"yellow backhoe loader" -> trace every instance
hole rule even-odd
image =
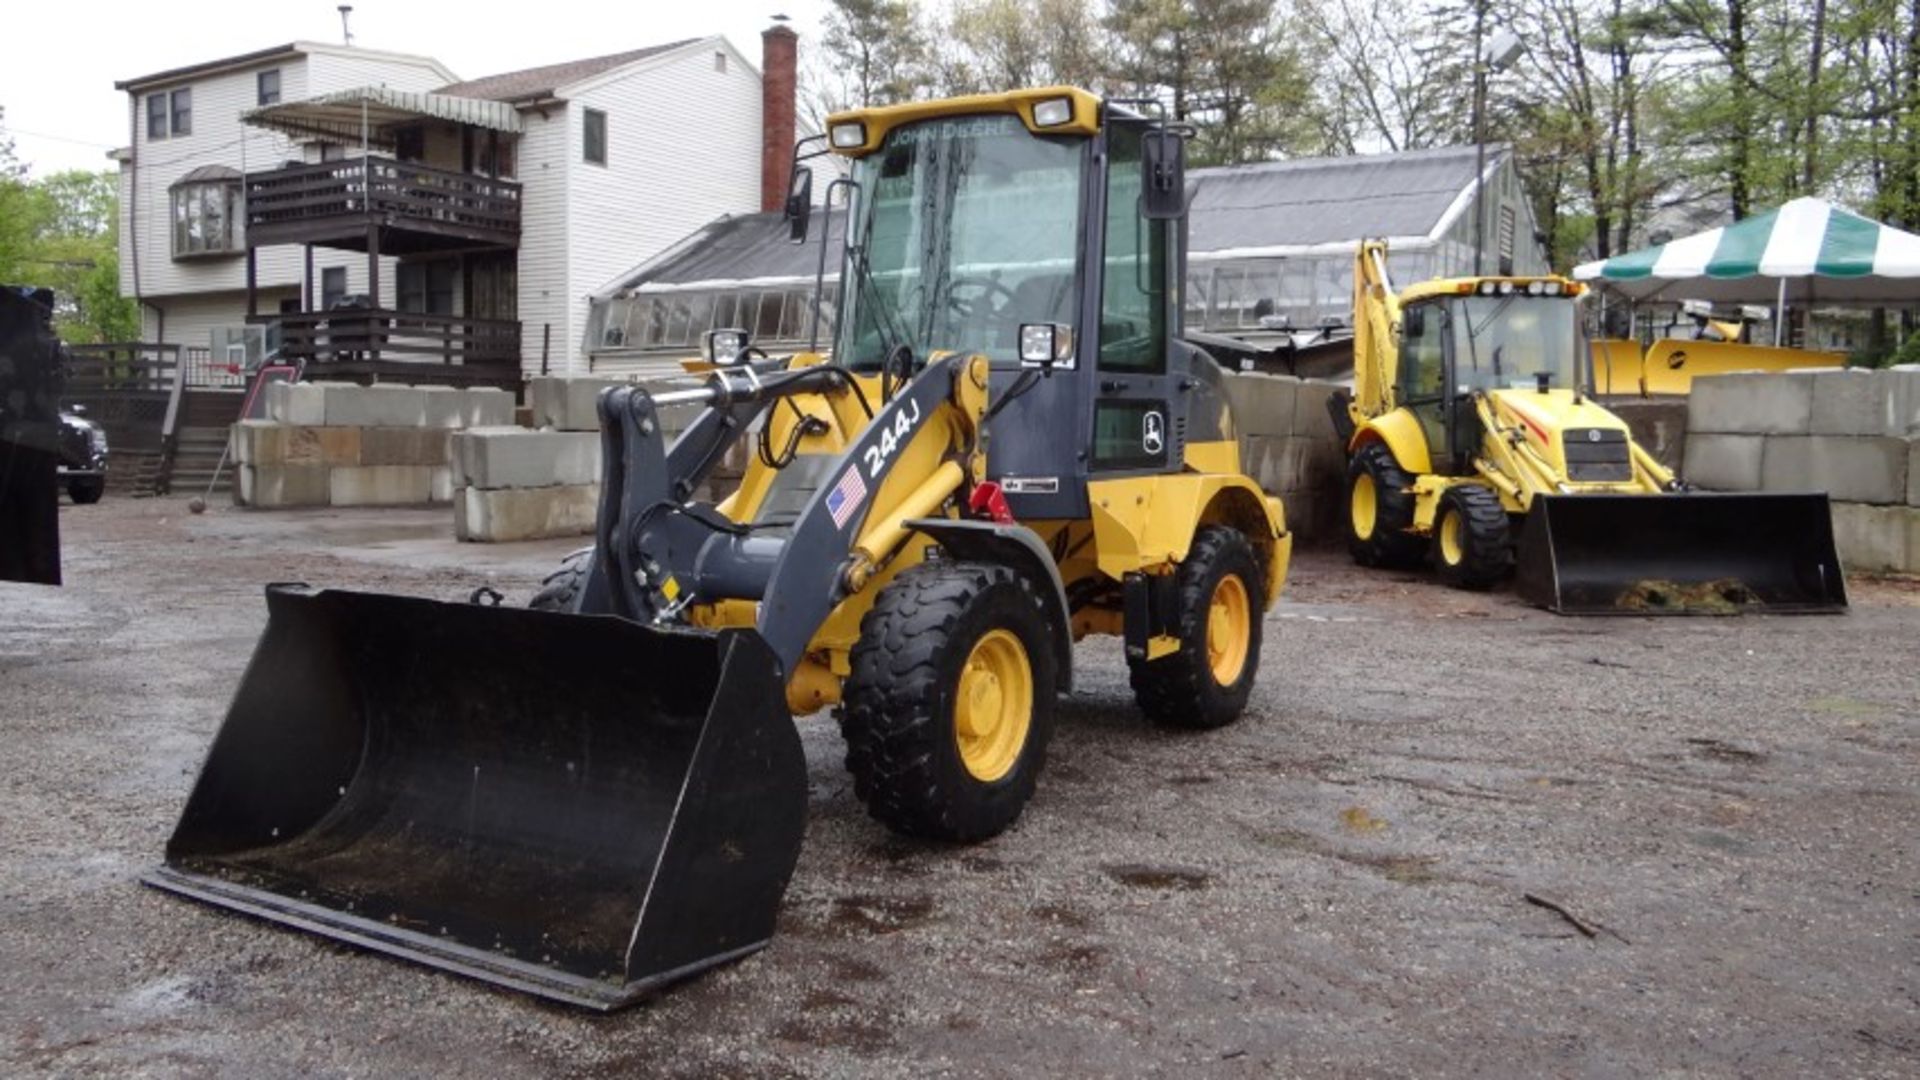
[[[1693,378],[1733,372],[1778,371],[1839,368],[1845,366],[1846,354],[1771,346],[1753,342],[1753,326],[1772,317],[1772,311],[1764,306],[1744,305],[1730,318],[1721,318],[1709,302],[1683,301],[1679,312],[1693,324],[1683,330],[1676,318],[1645,350],[1634,340],[1596,338],[1591,344],[1595,391],[1603,395],[1683,395],[1690,392]]]
[[[1847,605],[1825,494],[1711,494],[1689,490],[1632,438],[1626,423],[1593,400],[1577,303],[1584,286],[1553,276],[1440,279],[1395,292],[1387,273],[1385,242],[1365,240],[1356,251],[1354,308],[1355,389],[1329,402],[1349,457],[1348,545],[1363,566],[1411,567],[1430,559],[1443,580],[1462,589],[1487,588],[1518,567],[1518,592],[1532,603],[1562,613],[1633,614],[1833,611]]]
[[[1139,708],[1160,725],[1212,729],[1240,715],[1260,666],[1262,613],[1279,597],[1291,547],[1281,505],[1242,472],[1220,368],[1181,336],[1183,133],[1080,90],[1048,88],[832,115],[827,150],[850,159],[848,228],[832,352],[768,358],[736,330],[709,334],[705,385],[671,394],[615,387],[600,398],[604,473],[594,546],[567,559],[527,609],[271,585],[268,626],[151,884],[215,904],[564,1001],[607,1010],[765,945],[800,846],[809,785],[793,716],[836,708],[857,796],[877,820],[904,834],[943,841],[981,841],[1012,825],[1036,789],[1076,639],[1091,632],[1121,635]],[[721,456],[744,435],[758,445],[738,492],[716,505],[692,499]],[[802,242],[812,208],[811,171],[797,166],[787,211]],[[695,402],[706,409],[668,446],[657,410]]]

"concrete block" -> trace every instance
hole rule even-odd
[[[1906,502],[1909,506],[1920,507],[1920,438],[1914,438],[1908,442],[1907,488]]]
[[[342,466],[331,469],[329,475],[330,502],[336,506],[416,505],[430,502],[434,467],[414,465]]]
[[[1752,491],[1760,489],[1764,439],[1756,435],[1737,435],[1690,432],[1686,441],[1682,479],[1702,488],[1725,491]]]
[[[626,384],[626,380],[590,377],[536,377],[528,380],[528,402],[533,411],[533,426],[561,431],[598,431],[599,425],[596,404],[599,393],[606,388]]]
[[[430,501],[437,503],[447,503],[452,501],[454,496],[453,470],[450,465],[433,468],[430,486]]]
[[[463,427],[502,426],[515,424],[516,405],[514,395],[509,391],[495,387],[472,387],[463,391],[464,405]]]
[[[1767,436],[1762,461],[1761,488],[1770,491],[1826,491],[1835,501],[1899,505],[1907,500],[1910,447],[1905,440],[1880,436]]]
[[[1310,379],[1301,381],[1296,391],[1294,415],[1290,434],[1301,437],[1335,440],[1336,436],[1327,405],[1328,397],[1344,387],[1335,383]]]
[[[1688,432],[1688,402],[1682,398],[1654,398],[1608,399],[1603,404],[1628,424],[1631,438],[1670,470],[1679,470],[1684,462],[1685,444]]]
[[[290,430],[287,426],[268,420],[242,420],[232,426],[230,433],[230,446],[233,462],[238,465],[275,465],[283,463],[285,459],[286,433]]]
[[[1290,489],[1292,476],[1288,471],[1286,445],[1290,439],[1256,435],[1243,438],[1241,456],[1243,470],[1268,494],[1282,494]]]
[[[1805,371],[1791,372],[1735,373],[1694,378],[1689,396],[1688,433],[1751,434],[1808,434],[1811,416],[1813,373]]]
[[[353,466],[359,464],[361,429],[352,427],[292,426],[285,429],[283,437],[283,461],[290,465]]]
[[[600,476],[599,437],[595,432],[533,431],[514,428],[486,428],[457,433],[454,437],[455,485],[487,489],[530,488],[597,482]]]
[[[319,426],[325,423],[325,387],[319,384],[275,382],[266,386],[266,402],[268,418],[283,424]]]
[[[454,431],[442,427],[397,428],[370,427],[359,429],[360,443],[359,464],[371,466],[392,465],[419,465],[438,467],[449,464],[450,441]]]
[[[1920,512],[1906,507],[1884,507],[1834,501],[1831,505],[1835,542],[1843,567],[1850,572],[1912,571],[1916,566],[1914,541],[1920,534]]]
[[[1920,372],[1847,369],[1814,372],[1812,376],[1813,388],[1810,430],[1812,434],[1905,436],[1920,432]]]
[[[1285,436],[1292,433],[1295,394],[1300,382],[1297,378],[1256,373],[1229,373],[1226,378],[1227,393],[1234,416],[1235,431],[1242,436]]]
[[[330,500],[329,475],[332,471],[328,466],[316,464],[290,464],[275,466],[248,466],[243,476],[240,496],[247,505],[263,508],[281,508],[328,505]]]
[[[424,386],[419,388],[423,392],[424,406],[423,424],[430,428],[455,429],[466,426],[467,398],[468,391],[463,388],[439,386]]]
[[[425,425],[426,395],[422,388],[389,384],[370,386],[327,386],[326,391],[326,421],[327,426],[388,427],[417,427]]]
[[[454,494],[456,536],[462,541],[503,542],[554,537],[589,535],[593,531],[599,496],[598,484],[588,484],[529,489],[488,490],[471,487],[459,488]]]

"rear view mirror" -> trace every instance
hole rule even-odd
[[[1186,213],[1186,199],[1184,178],[1184,139],[1176,132],[1163,127],[1156,127],[1143,132],[1141,215],[1149,220],[1177,220]]]
[[[812,206],[812,173],[810,168],[796,166],[791,176],[789,190],[784,209],[784,215],[789,227],[790,242],[797,244],[804,243],[807,237]]]

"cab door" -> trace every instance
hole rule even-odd
[[[1180,467],[1184,451],[1183,413],[1171,392],[1185,365],[1175,348],[1175,327],[1170,325],[1175,289],[1172,222],[1147,219],[1141,212],[1143,126],[1117,121],[1109,124],[1105,137],[1105,188],[1098,222],[1098,310],[1089,327],[1097,332],[1089,471],[1093,473],[1160,472]]]
[[[1447,422],[1448,404],[1447,321],[1444,307],[1440,303],[1411,304],[1402,311],[1401,343],[1396,394],[1399,405],[1414,414],[1424,436],[1430,459],[1440,468],[1449,444]]]

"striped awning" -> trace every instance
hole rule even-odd
[[[241,115],[245,124],[278,131],[297,139],[323,139],[357,144],[364,138],[374,146],[391,147],[393,128],[431,118],[500,132],[519,133],[522,129],[519,114],[512,104],[458,96],[398,90],[382,86],[366,86],[252,109]]]
[[[1920,303],[1920,236],[1892,228],[1815,198],[1801,198],[1740,222],[1613,258],[1579,265],[1574,271],[1575,279],[1600,283],[1613,292],[1635,299],[1681,299],[1765,303],[1784,293],[1795,302]]]

